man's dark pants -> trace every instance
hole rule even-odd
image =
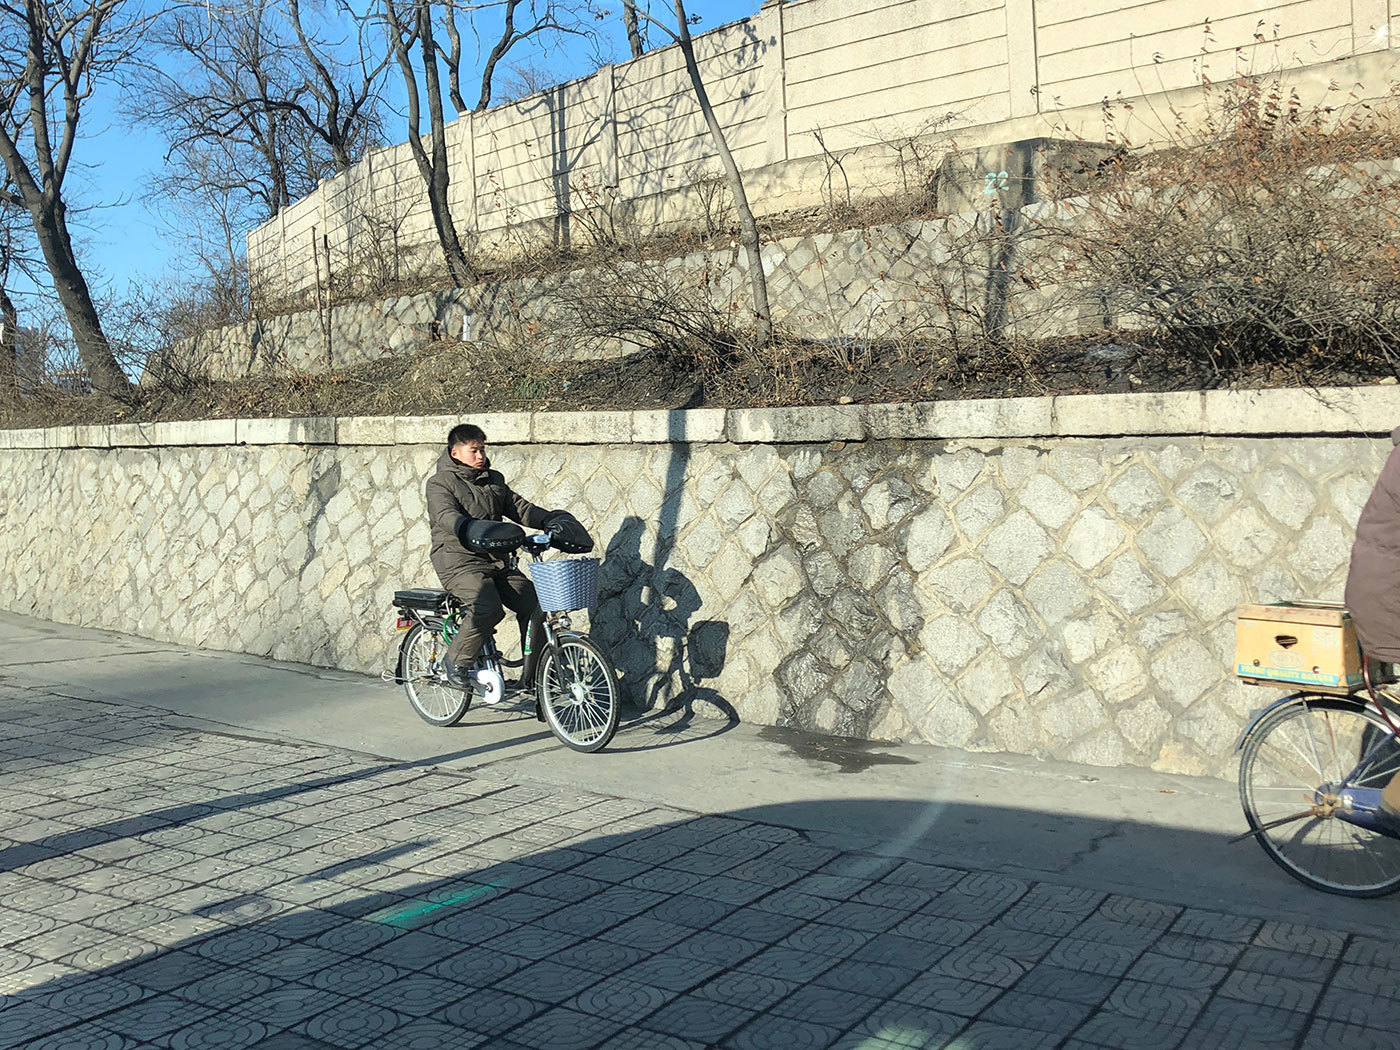
[[[474,569],[463,570],[441,578],[444,588],[467,605],[467,612],[461,619],[459,628],[448,649],[447,658],[451,665],[467,670],[496,625],[504,619],[506,608],[515,613],[523,631],[537,608],[537,599],[532,583],[519,569],[501,568]]]

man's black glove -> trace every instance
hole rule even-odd
[[[458,539],[466,549],[489,554],[505,553],[516,549],[526,540],[526,532],[514,523],[463,517],[458,520],[456,530]]]
[[[594,547],[593,539],[573,515],[563,509],[549,512],[542,527],[552,535],[551,546],[565,553],[574,554],[590,553]]]

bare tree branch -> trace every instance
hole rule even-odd
[[[450,175],[446,145],[445,122],[437,60],[440,54],[432,33],[432,9],[430,0],[412,0],[411,20],[407,20],[394,0],[382,0],[384,20],[390,31],[390,42],[405,83],[408,111],[409,148],[424,184],[445,264],[455,285],[465,286],[475,279],[476,274],[463,249],[448,203]],[[423,148],[421,127],[421,107],[425,100],[428,109],[431,155]],[[422,69],[415,66],[412,51],[416,44],[422,59]],[[421,99],[419,78],[422,74]]]
[[[676,27],[672,29],[646,12],[638,12],[639,16],[663,31],[680,47],[696,100],[729,183],[749,271],[756,336],[761,344],[771,343],[773,335],[770,306],[761,253],[762,248],[757,225],[747,196],[743,179],[728,143],[727,138],[711,104],[695,54],[689,26],[699,18],[687,14],[683,0],[674,0]]]
[[[623,0],[623,19],[632,59],[641,58],[645,52],[645,42],[640,28],[637,7],[635,0]]]

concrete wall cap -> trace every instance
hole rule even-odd
[[[76,444],[81,447],[96,448],[105,448],[110,447],[110,425],[79,425],[76,429]]]
[[[47,447],[46,430],[37,428],[29,428],[5,431],[9,442],[8,447],[14,449],[39,449]]]
[[[156,424],[150,423],[128,423],[124,424],[113,424],[107,429],[110,447],[149,447],[155,444],[154,439]]]
[[[232,445],[237,443],[237,421],[233,419],[197,420],[164,422],[155,424],[154,443],[160,445],[176,446],[187,445]]]
[[[467,412],[457,421],[475,424],[483,429],[486,435],[488,444],[527,444],[533,439],[533,418],[531,413],[477,413]]]
[[[934,438],[1019,437],[1046,436],[1053,434],[1053,398],[1020,397],[1016,398],[937,402],[933,412]]]
[[[380,445],[391,446],[396,444],[395,429],[395,418],[391,416],[356,416],[352,417],[340,417],[335,420],[335,433],[336,443],[340,445]]]
[[[1192,392],[1134,393],[1110,395],[1062,395],[1054,398],[1054,433],[1058,436],[1099,436],[1202,433],[1205,425],[1203,393]]]
[[[728,413],[726,430],[729,440],[738,443],[794,443],[865,440],[867,432],[865,407],[852,406],[829,406],[762,408],[733,410]]]
[[[50,428],[43,431],[45,448],[72,448],[78,445],[77,433],[78,427],[69,425]]]
[[[482,426],[492,444],[763,443],[790,444],[889,439],[989,439],[1049,436],[1072,437],[1152,435],[1385,435],[1400,424],[1400,384],[1357,387],[1157,392],[876,404],[766,408],[466,414],[460,416],[334,417],[198,420],[0,430],[0,448],[136,447],[246,444],[441,445],[452,425],[466,420]]]
[[[239,444],[334,444],[336,440],[336,420],[332,417],[295,417],[291,418],[266,418],[240,419],[235,421],[235,441]]]
[[[628,411],[570,412],[540,412],[533,416],[533,439],[536,443],[555,444],[623,444],[632,442],[632,413]]]
[[[455,416],[394,416],[394,430],[395,442],[399,444],[419,444],[443,446],[449,431],[460,419]]]
[[[909,402],[905,403],[877,404],[862,406],[866,421],[868,439],[913,439],[937,437],[935,420],[937,409],[937,402]]]
[[[723,441],[725,436],[725,409],[691,409],[687,410],[657,410],[633,411],[632,416],[631,441],[640,444],[681,442],[690,443],[710,443]]]
[[[1387,434],[1400,423],[1400,386],[1392,385],[1304,389],[1217,390],[1204,393],[1204,432],[1213,435],[1305,433],[1310,434]]]

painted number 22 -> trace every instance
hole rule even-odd
[[[995,173],[988,172],[985,176],[986,186],[984,190],[984,195],[994,195],[1000,190],[1006,190],[1008,187],[1008,174],[1005,170]]]

